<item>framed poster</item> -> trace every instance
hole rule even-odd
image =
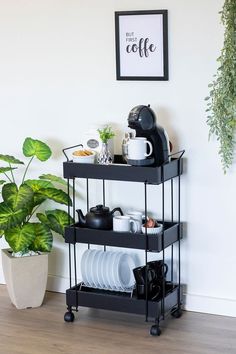
[[[117,80],[168,80],[168,10],[148,10],[146,11],[139,11],[115,12],[115,27],[116,49],[116,76]]]

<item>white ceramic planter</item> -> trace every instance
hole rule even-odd
[[[11,253],[9,249],[2,249],[2,261],[3,271],[5,278],[9,295],[11,302],[15,305],[17,309],[21,309],[37,307],[41,306],[43,301],[46,289],[48,273],[48,253],[45,253],[38,255],[22,257],[20,258],[12,257]]]

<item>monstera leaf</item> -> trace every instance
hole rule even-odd
[[[53,230],[64,237],[64,230],[66,226],[71,224],[73,223],[73,219],[69,216],[68,215],[65,211],[56,209],[56,210],[48,212],[46,210],[46,214],[48,219],[49,220],[51,229]]]
[[[54,188],[43,188],[38,191],[38,194],[43,196],[56,202],[62,204],[69,205],[67,204],[72,205],[72,202],[67,193],[66,193],[60,189]]]
[[[50,227],[50,224],[48,219],[46,215],[42,213],[36,213],[36,215],[40,222]]]
[[[4,161],[11,164],[23,164],[25,163],[21,161],[12,156],[8,155],[6,155],[0,154],[0,160]]]
[[[5,203],[13,210],[25,209],[29,208],[32,209],[33,202],[33,198],[34,194],[32,189],[31,188],[31,187],[26,184],[22,184],[18,189],[17,185],[14,183],[8,183],[3,186],[2,191],[2,196]]]
[[[52,174],[44,174],[38,177],[43,180],[47,180],[53,182],[55,182],[61,184],[65,186],[67,186],[67,181],[66,181],[62,178],[54,175]]]
[[[44,188],[53,188],[53,184],[49,181],[39,180],[35,179],[33,180],[26,180],[24,183],[28,185],[32,188],[33,192],[36,193],[41,189]]]
[[[6,241],[7,241],[14,252],[18,252],[23,251],[21,252],[26,252],[28,251],[30,246],[33,242],[36,236],[34,231],[34,227],[32,227],[32,224],[27,224],[23,226],[22,227],[18,226],[15,227],[5,231],[5,235]]]
[[[17,225],[21,224],[27,215],[28,214],[27,209],[12,210],[5,202],[1,202],[3,203],[0,203],[0,228],[1,230],[5,230],[13,227]]]
[[[42,223],[43,223],[49,226],[52,230],[61,235],[64,236],[64,227],[73,223],[73,218],[70,217],[67,212],[57,209],[55,210],[46,211],[46,215],[41,213],[37,213],[36,215]]]
[[[24,142],[23,145],[23,154],[27,157],[37,157],[40,161],[44,161],[48,160],[51,156],[52,153],[51,150],[48,145],[39,140],[36,140],[29,137],[27,137]]]
[[[39,223],[31,223],[33,224],[28,224],[32,226],[33,226],[34,232],[35,237],[32,244],[30,246],[30,250],[37,251],[46,252],[50,252],[52,247],[53,240],[53,236],[51,231],[49,227],[47,225]]]
[[[53,184],[49,181],[39,180],[26,180],[25,183],[26,184],[33,190],[34,194],[34,206],[40,205],[42,203],[48,198],[44,196],[43,195],[38,193],[42,188],[53,188]]]

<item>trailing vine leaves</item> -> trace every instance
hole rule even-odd
[[[215,78],[211,84],[209,84],[210,91],[209,96],[204,99],[208,102],[206,112],[208,112],[207,123],[209,126],[209,136],[214,135],[216,136],[219,143],[219,152],[224,174],[233,163],[235,146],[236,120],[236,0],[225,0],[223,8],[221,12],[221,21],[225,27],[224,38],[224,44],[220,56],[217,60],[219,64]]]

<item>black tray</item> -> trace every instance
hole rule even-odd
[[[143,315],[146,313],[146,301],[144,300],[133,297],[128,293],[113,292],[91,288],[83,287],[81,283],[66,291],[66,296],[67,306],[79,306],[109,310]],[[178,285],[173,285],[169,290],[165,297],[165,312],[169,312],[172,308],[176,306],[178,302]],[[148,301],[148,317],[157,318],[161,313],[162,300],[158,301]]]
[[[150,184],[160,184],[163,182],[182,174],[182,159],[178,159],[172,158],[170,162],[163,165],[159,167],[130,166],[123,163],[122,156],[118,155],[115,155],[115,163],[110,165],[88,164],[78,163],[70,161],[63,163],[63,168],[64,178],[70,179],[75,177],[82,178],[100,179],[111,180],[125,181],[142,182],[146,182]]]
[[[164,235],[163,239],[164,243],[164,248],[162,242],[162,233],[155,235],[147,235],[147,240],[145,234],[138,233],[122,232],[116,232],[112,230],[105,230],[91,229],[79,227],[79,223],[65,228],[65,243],[86,243],[100,245],[104,245],[145,250],[147,245],[147,250],[152,251],[160,252],[165,248],[179,240],[179,234],[181,239],[181,224],[169,222],[165,222],[164,227]]]

